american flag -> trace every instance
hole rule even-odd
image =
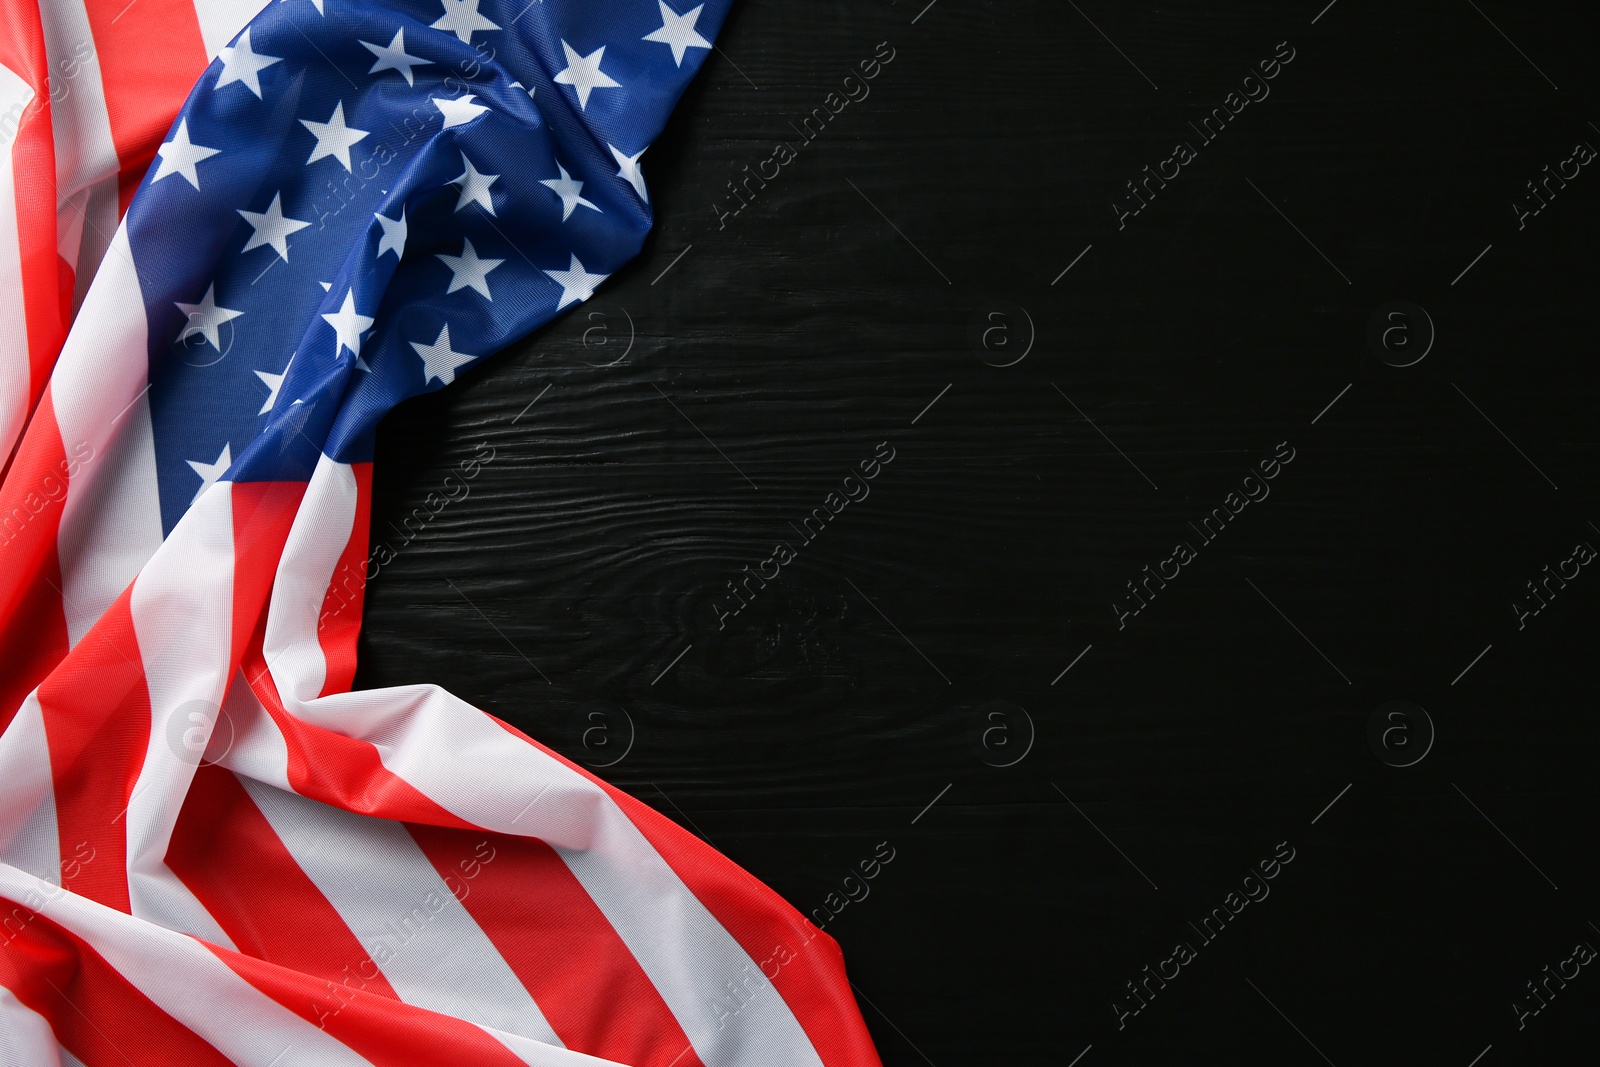
[[[582,300],[639,250],[652,218],[639,161],[715,40],[731,0],[346,0],[52,0],[0,0],[0,828],[0,1061],[9,1064],[620,1064],[683,1067],[877,1064],[834,943],[748,874],[658,813],[436,686],[351,692],[366,557],[374,426],[399,400],[434,388]]]

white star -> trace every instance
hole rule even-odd
[[[569,269],[564,271],[544,270],[546,274],[564,289],[557,307],[558,311],[570,304],[589,299],[593,294],[595,287],[605,280],[609,275],[588,273],[574,253],[571,260]]]
[[[209,286],[199,304],[187,304],[180,302],[174,303],[187,317],[187,323],[178,339],[181,343],[197,333],[220,352],[221,348],[219,330],[220,325],[242,316],[243,312],[216,306],[213,284]]]
[[[447,289],[447,294],[470,287],[492,301],[487,279],[489,273],[505,262],[503,259],[481,259],[470,240],[465,239],[461,256],[436,254],[436,258],[444,262],[452,272],[453,276]]]
[[[276,374],[260,370],[254,371],[255,375],[269,388],[269,394],[257,414],[262,415],[271,411],[276,402],[283,383],[286,378],[289,368],[286,364],[284,371]],[[290,363],[292,364],[293,356],[291,356]]]
[[[567,220],[579,204],[598,212],[602,209],[580,195],[584,182],[573,179],[558,162],[558,170],[560,175],[559,179],[541,180],[541,184],[551,189],[560,199],[564,208],[563,221]]]
[[[198,191],[200,187],[195,164],[218,154],[220,150],[191,143],[185,119],[180,120],[179,126],[172,139],[162,144],[157,150],[160,161],[156,174],[151,180],[152,184],[173,173],[181,174]]]
[[[392,220],[380,214],[374,215],[383,230],[375,259],[379,259],[387,252],[393,252],[398,260],[402,259],[408,231],[404,208],[398,220]]]
[[[554,76],[554,82],[572,86],[576,92],[581,110],[585,109],[590,94],[595,88],[620,87],[619,83],[600,70],[605,45],[586,56],[581,56],[563,39],[561,43],[569,66]]]
[[[456,372],[477,357],[452,351],[448,324],[444,324],[434,344],[428,345],[417,342],[409,342],[424,362],[424,384],[436,378],[445,385],[453,382]]]
[[[215,463],[207,463],[190,460],[186,462],[201,479],[201,484],[192,501],[191,505],[225,473],[232,464],[231,451],[231,442],[226,442]]]
[[[262,95],[258,74],[266,68],[282,61],[281,57],[274,57],[255,53],[250,42],[250,30],[248,26],[239,36],[235,45],[221,48],[218,55],[224,67],[216,82],[215,89],[220,89],[232,83],[243,83],[259,99]]]
[[[280,205],[281,193],[276,193],[266,212],[260,213],[238,210],[239,214],[253,227],[254,232],[241,250],[241,254],[259,247],[270,245],[284,261],[288,260],[287,236],[308,227],[311,223],[284,217]]]
[[[663,23],[662,27],[645,36],[642,40],[667,44],[671,47],[676,66],[680,66],[688,48],[711,48],[711,43],[697,32],[695,25],[704,5],[699,5],[680,17],[662,0],[658,0]]]
[[[491,215],[495,214],[490,191],[491,187],[501,175],[480,173],[463,153],[462,158],[465,169],[463,174],[452,180],[452,184],[457,184],[462,188],[455,210],[459,212],[469,204],[475,202],[479,204]]]
[[[359,359],[363,334],[374,324],[374,318],[357,313],[353,296],[353,290],[348,290],[339,312],[331,314],[325,313],[320,316],[336,331],[336,359],[341,355],[343,349],[349,348]]]
[[[276,403],[283,383],[298,353],[294,352],[281,373],[276,374],[258,370],[253,372],[269,388],[269,395],[258,412],[260,416],[272,410]]]
[[[475,94],[467,94],[455,99],[431,98],[432,102],[439,110],[444,118],[444,129],[466,124],[490,109],[486,106],[474,103]]]
[[[607,144],[608,147],[619,166],[618,175],[629,182],[643,201],[648,202],[648,195],[639,165],[639,159],[647,149],[642,149],[631,156],[626,155],[614,146]]]
[[[432,65],[431,61],[408,55],[405,51],[404,30],[399,28],[388,46],[384,46],[362,41],[358,42],[375,56],[377,60],[368,74],[374,74],[393,69],[403,75],[409,86],[414,85],[414,77],[412,68],[423,65]]]
[[[345,120],[342,101],[339,101],[327,122],[318,122],[311,120],[300,120],[301,124],[315,136],[317,142],[306,162],[308,165],[328,156],[336,157],[347,171],[352,171],[350,152],[350,147],[368,136],[370,132],[348,127]]]
[[[286,376],[286,372],[277,374],[256,370],[255,374],[269,388],[269,394],[259,411],[257,415],[265,414],[271,411],[276,401],[283,382]]]
[[[474,31],[498,30],[500,27],[478,12],[480,0],[440,0],[444,13],[431,27],[455,33],[463,43],[471,44],[471,36]]]

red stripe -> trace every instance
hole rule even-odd
[[[68,633],[59,589],[61,570],[57,547],[57,535],[71,474],[77,472],[78,456],[69,461],[56,426],[50,393],[46,389],[33,422],[0,491],[0,646],[6,653],[0,660],[0,731],[7,727],[25,696],[34,689],[68,652]]]
[[[308,723],[289,713],[284,707],[263,653],[265,622],[273,578],[301,499],[308,487],[303,483],[234,483],[235,563],[234,647],[245,649],[239,664],[255,694],[281,731],[287,747],[287,777],[295,793],[361,814],[434,823],[463,828],[471,826],[439,806],[381,764],[376,748],[367,741],[343,736]],[[359,499],[355,527],[350,539],[354,556],[364,560],[366,535],[366,500],[370,500],[370,463],[356,467]],[[348,671],[353,675],[355,630],[359,629],[359,608],[352,608]],[[348,677],[337,691],[349,689]],[[342,558],[353,556],[349,544]]]
[[[465,832],[409,823],[406,827],[448,887],[493,942],[567,1048],[637,1067],[701,1067],[701,1063],[670,1009],[613,927],[556,852],[542,841],[479,831]]]
[[[796,909],[729,859],[652,808],[604,782],[500,720],[495,719],[505,730],[546,751],[603,788],[717,921],[739,942],[795,1015],[821,1059],[829,1067],[882,1067],[850,989],[837,942],[808,922]]]
[[[274,681],[266,666],[259,633],[253,640],[241,666],[252,689],[281,732],[287,748],[287,778],[295,793],[359,814],[469,829],[473,826],[432,801],[404,779],[384,767],[374,746],[366,741],[341,735],[301,720],[284,709]]]
[[[241,647],[247,626],[253,627],[240,665],[255,694],[281,731],[287,747],[287,778],[295,793],[361,814],[469,829],[471,825],[451,814],[383,765],[373,744],[325,730],[291,714],[284,708],[263,652],[267,597],[297,505],[306,485],[269,487],[266,483],[235,484],[236,566],[235,647]],[[360,599],[337,612],[341,622],[319,626],[319,643],[329,661],[328,676],[343,674],[342,680],[324,686],[324,692],[348,692],[355,665],[355,644],[359,629]],[[357,599],[364,585],[371,463],[355,465],[358,501],[352,532],[341,558],[341,567],[354,560]],[[266,515],[273,531],[258,536],[251,516]],[[322,605],[325,622],[339,579],[338,570]]]
[[[319,617],[318,636],[326,663],[325,679],[321,695],[346,692],[352,687],[356,666],[356,655],[367,575],[371,493],[372,463],[354,463],[351,468],[356,484],[356,510],[352,531],[334,573]]]
[[[231,489],[234,542],[233,634],[229,661],[231,669],[237,669],[251,643],[263,628],[278,562],[308,485],[303,482],[236,482]]]
[[[181,810],[166,856],[166,863],[220,925],[240,952],[307,974],[327,987],[323,999],[336,1007],[340,1000],[335,988],[353,988],[393,999],[399,998],[351,930],[294,859],[233,773],[212,764],[198,768]]]
[[[30,401],[36,401],[46,384],[67,336],[72,292],[70,271],[64,281],[58,249],[54,145],[48,95],[39,95],[29,109],[12,146],[13,179],[16,190],[18,230],[31,379]]]
[[[4,926],[4,948],[0,952],[0,984],[13,991],[17,999],[49,1022],[58,1041],[88,1067],[125,1067],[132,1063],[158,1063],[227,1067],[228,1060],[139,991],[83,939],[22,903],[0,899],[7,920]]]
[[[194,83],[208,62],[193,0],[86,0],[86,8],[100,68],[112,138],[122,170],[119,179],[119,208],[123,213]]]
[[[359,990],[331,996],[320,979],[215,946],[206,945],[224,964],[262,993],[323,1031],[378,1067],[414,1067],[418,1064],[470,1064],[477,1067],[525,1067],[524,1062],[483,1030],[460,1019]]]
[[[38,0],[0,0],[0,62],[21,76],[42,95],[46,95],[41,90],[46,64],[41,21],[39,15]]]
[[[131,914],[126,871],[126,813],[148,746],[151,712],[148,690],[130,609],[131,585],[37,690],[50,751],[62,862],[62,885],[70,891]]]
[[[33,87],[36,95],[19,123],[11,149],[31,377],[30,404],[38,399],[66,337],[71,296],[70,277],[64,294],[57,245],[57,200],[47,54],[36,0],[0,0],[0,61],[18,73]]]

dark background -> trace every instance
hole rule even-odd
[[[1519,1027],[1512,1001],[1583,941],[1598,947],[1593,660],[1599,574],[1589,565],[1520,623],[1512,604],[1581,542],[1600,547],[1593,326],[1600,163],[1589,163],[1520,228],[1511,202],[1583,142],[1599,147],[1593,5],[1343,0],[1300,3],[742,3],[646,165],[658,223],[642,256],[585,304],[450,389],[405,406],[384,425],[377,462],[375,544],[486,442],[495,456],[370,585],[360,686],[436,681],[588,766],[700,834],[808,913],[841,900],[846,876],[886,841],[896,858],[831,922],[886,1064],[1588,1064],[1600,1045],[1600,966],[1589,965]],[[726,185],[752,169],[886,40],[895,59],[737,216]],[[1286,40],[1295,57],[1211,144],[1190,129]],[[1210,545],[1190,530],[1283,442],[1295,457]],[[896,458],[808,545],[792,529],[882,443]],[[1191,930],[1283,842],[1295,856],[1212,944]],[[1111,203],[1182,138],[1199,156],[1120,231]],[[1198,955],[1120,1030],[1113,1002],[1182,940]],[[1120,628],[1112,604],[1182,539],[1199,555]],[[783,538],[799,555],[721,630],[716,605]],[[1397,299],[1420,307],[1403,311],[1386,347],[1368,342],[1373,312]]]

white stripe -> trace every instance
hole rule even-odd
[[[89,196],[88,191],[82,191],[59,203],[57,217],[57,253],[65,264],[72,265],[76,263],[82,242],[85,219],[84,212]]]
[[[53,1031],[48,1021],[19,1000],[8,988],[0,985],[0,1063],[10,1067],[63,1067],[63,1059]]]
[[[0,64],[0,137],[5,138],[0,147],[0,467],[4,464],[16,442],[27,415],[31,377],[27,339],[28,338],[12,153],[17,128],[34,96],[33,87],[6,66]]]
[[[74,259],[74,291],[72,305],[73,322],[79,313],[118,228],[120,215],[119,190],[115,178],[96,184],[80,193],[88,199],[68,224],[80,228]]]
[[[136,398],[121,418],[121,436],[108,439],[102,428],[87,427],[74,439],[63,426],[63,442],[68,451],[86,444],[94,458],[80,466],[78,475],[69,483],[58,539],[69,646],[76,646],[137,575],[162,542],[154,440],[148,396]],[[60,363],[51,388],[63,379]]]
[[[223,46],[228,45],[241,29],[263,9],[263,0],[193,0],[208,60],[215,57]]]
[[[149,739],[124,819],[131,915],[228,947],[235,947],[221,927],[164,862],[173,828],[218,715],[229,675],[233,616],[234,548],[232,483],[219,480],[200,496],[134,582],[129,607],[150,702]]]
[[[76,234],[62,254],[75,269],[75,297],[73,307],[77,308],[117,228],[117,182],[119,167],[107,111],[102,76],[84,0],[43,0],[39,7],[53,94],[51,112],[55,159],[58,231],[64,240]]]
[[[53,884],[61,884],[59,838],[50,756],[41,708],[35,691],[25,699],[9,727],[0,736],[0,781],[6,784],[0,792],[0,860]]]
[[[250,985],[195,940],[66,892],[41,904],[36,910],[84,939],[111,967],[168,1015],[194,1032],[234,1063],[258,1067],[371,1067],[350,1049]],[[0,896],[18,901],[51,889],[10,866],[0,865]],[[123,1050],[127,1056],[143,1050]]]
[[[276,723],[256,696],[242,669],[234,678],[223,704],[223,715],[233,736],[233,743],[227,752],[213,761],[223,768],[283,790],[292,790],[287,774],[288,755],[286,742]]]
[[[318,621],[335,569],[353,530],[358,491],[352,468],[321,455],[287,537],[275,579],[263,643],[263,653],[283,702],[316,699],[326,679],[326,662],[317,635]]]
[[[736,1015],[718,1017],[713,998],[723,992],[725,983],[758,970],[757,964],[704,906],[603,789],[563,763],[498,726],[487,715],[432,685],[317,696],[321,689],[324,664],[317,638],[317,606],[342,552],[355,506],[356,484],[350,468],[323,458],[305,494],[323,527],[315,534],[300,527],[311,512],[303,506],[280,563],[268,631],[279,654],[268,659],[286,710],[310,724],[373,743],[384,766],[457,817],[486,829],[542,839],[554,846],[657,988],[707,1067],[765,1064],[820,1067],[821,1060],[797,1020],[780,995],[753,996]],[[278,615],[280,592],[286,611]]]
[[[99,182],[116,179],[118,165],[105,98],[101,71],[84,0],[46,0],[38,4],[53,93],[51,103],[58,203]]]
[[[562,1043],[509,965],[449,888],[404,827],[397,823],[354,814],[246,779],[240,780],[296,863],[345,922],[404,1002],[556,1046]]]
[[[148,352],[146,316],[124,226],[119,230],[57,364],[50,387],[60,434],[67,456],[89,456],[69,485],[58,538],[69,643],[75,645],[131,582],[162,541],[154,445],[147,394]]]

